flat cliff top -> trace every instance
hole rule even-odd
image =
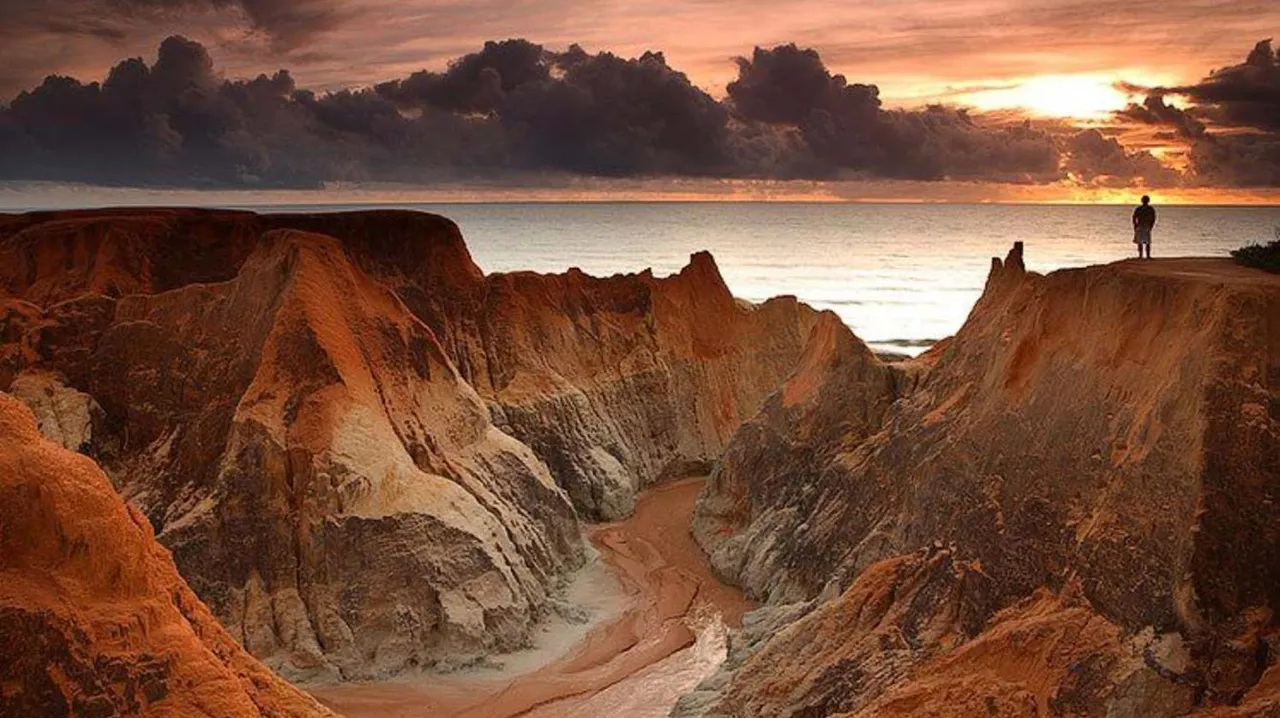
[[[1242,266],[1225,257],[1177,257],[1146,260],[1128,259],[1101,266],[1111,268],[1117,272],[1147,277],[1160,276],[1190,281],[1202,281],[1239,286],[1253,285],[1275,287],[1280,286],[1280,274],[1274,274]]]

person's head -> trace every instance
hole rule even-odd
[[[1150,197],[1146,195],[1145,195],[1141,197],[1141,204],[1144,205],[1148,205],[1150,202]]]

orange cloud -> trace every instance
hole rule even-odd
[[[493,38],[526,37],[559,49],[574,43],[633,56],[657,48],[701,86],[717,95],[736,72],[729,59],[753,46],[793,42],[818,49],[833,69],[856,81],[876,82],[889,104],[939,97],[954,87],[1036,76],[1121,72],[1130,80],[1151,83],[1197,79],[1203,71],[1235,60],[1240,39],[1269,36],[1280,24],[1280,11],[1274,2],[1254,0],[985,0],[876,0],[860,3],[823,3],[807,0],[725,0],[588,3],[565,0],[514,4],[501,0],[300,0],[272,2],[261,0],[112,0],[123,11],[103,13],[101,4],[82,0],[3,0],[5,19],[0,35],[0,98],[53,72],[82,76],[126,55],[144,55],[168,34],[182,33],[209,45],[220,66],[238,77],[290,66],[303,86],[324,89],[374,83],[424,68],[441,69],[446,61]],[[283,45],[270,41],[273,34],[306,39]],[[160,13],[142,11],[149,6],[165,9]]]

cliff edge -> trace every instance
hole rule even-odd
[[[179,575],[170,555],[154,539],[148,521],[125,505],[100,469],[88,458],[67,450],[40,436],[35,417],[23,403],[0,392],[0,646],[0,715],[43,715],[328,716],[330,712],[256,661],[224,630]]]
[[[529,644],[533,625],[559,607],[557,586],[584,559],[578,519],[625,516],[644,483],[704,469],[718,457],[737,427],[791,371],[814,319],[813,312],[789,297],[752,307],[733,300],[709,255],[697,255],[674,277],[512,274],[486,276],[473,261],[455,224],[432,214],[388,211],[298,215],[168,209],[123,209],[19,215],[0,223],[0,389],[14,392],[37,411],[42,431],[98,459],[123,496],[143,512],[195,591],[248,650],[290,678],[306,680],[374,679],[409,670],[452,667]]]
[[[1039,275],[1024,270],[1019,246],[1003,261],[995,260],[984,294],[955,338],[892,375],[841,325],[816,333],[797,372],[736,435],[701,499],[694,531],[721,572],[771,604],[802,603],[744,635],[730,670],[685,703],[685,715],[1016,715],[1037,714],[1178,715],[1213,705],[1254,704],[1272,710],[1264,673],[1275,674],[1280,589],[1280,279],[1222,259],[1131,261]]]

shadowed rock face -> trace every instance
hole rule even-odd
[[[703,470],[719,458],[734,431],[793,369],[816,315],[793,298],[778,298],[755,307],[733,299],[710,255],[702,252],[679,275],[656,279],[649,273],[598,279],[574,270],[557,277],[524,273],[489,276],[479,303],[444,294],[431,317],[465,377],[493,404],[498,423],[537,452],[586,517],[611,520],[631,513],[636,489],[657,480]]]
[[[414,667],[443,667],[526,644],[530,626],[550,609],[558,578],[582,561],[575,505],[592,517],[627,513],[639,485],[716,458],[737,426],[793,367],[814,314],[790,298],[751,308],[734,302],[707,255],[672,278],[511,275],[484,276],[472,261],[455,226],[440,217],[404,212],[277,216],[180,210],[122,210],[4,218],[0,238],[0,389],[41,383],[95,403],[86,450],[99,458],[123,494],[146,514],[195,590],[245,647],[292,678],[374,678]]]
[[[282,680],[248,654],[218,622],[180,577],[168,552],[157,543],[145,518],[126,506],[95,462],[44,439],[37,429],[36,418],[22,402],[0,392],[0,646],[0,714],[18,716],[94,715],[271,716],[327,716],[330,712]]]
[[[821,599],[807,616],[739,655],[736,677],[685,703],[686,715],[960,715],[981,714],[1182,715],[1196,706],[1248,701],[1275,709],[1261,676],[1275,660],[1280,592],[1280,280],[1221,260],[1132,262],[1040,275],[1026,273],[1018,251],[994,266],[984,295],[954,339],[915,362],[892,370],[879,364],[843,326],[817,332],[795,376],[738,432],[701,500],[694,531],[720,571],[771,603]]]

